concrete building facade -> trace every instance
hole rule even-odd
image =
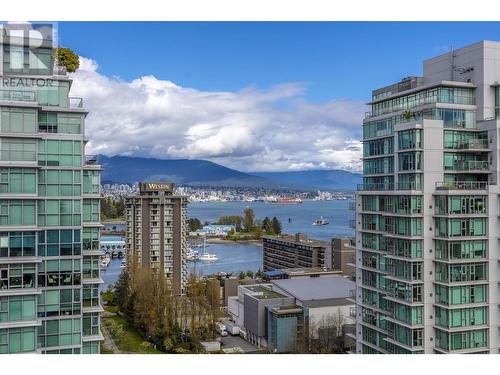
[[[356,202],[356,290],[352,294],[357,303],[357,353],[498,353],[500,345],[500,302],[498,150],[500,66],[500,42],[483,41],[424,61],[424,77],[409,77],[398,83],[373,91],[371,105],[363,124],[363,184],[359,186]]]
[[[173,293],[179,295],[185,293],[187,282],[187,262],[186,258],[187,250],[187,196],[179,196],[173,195],[174,185],[170,183],[140,182],[139,187],[139,195],[126,197],[126,227],[127,247],[129,256],[143,266],[152,269],[155,273],[163,272],[167,278],[171,280]]]

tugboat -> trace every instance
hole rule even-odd
[[[318,219],[316,220],[311,224],[314,226],[327,225],[329,224],[329,220],[328,219],[324,219],[322,216]]]

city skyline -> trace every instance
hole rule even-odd
[[[187,23],[122,23],[59,23],[59,43],[73,49],[82,56],[80,69],[74,76],[73,92],[79,96],[85,96],[91,113],[86,121],[90,136],[89,150],[107,155],[128,155],[169,159],[185,158],[204,159],[245,172],[327,169],[340,169],[361,172],[361,122],[367,109],[369,88],[410,75],[421,75],[421,68],[414,62],[484,39],[500,39],[495,23]],[[391,43],[376,44],[377,38],[386,38],[391,35]],[[431,44],[424,43],[429,35],[438,35]],[[158,48],[164,42],[169,46]],[[390,59],[378,58],[387,55]]]

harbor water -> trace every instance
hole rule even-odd
[[[281,221],[284,233],[292,234],[298,232],[307,234],[310,238],[328,241],[335,236],[354,236],[354,230],[349,227],[349,221],[354,218],[354,212],[349,210],[349,201],[345,200],[319,201],[306,200],[301,204],[284,205],[259,202],[195,202],[188,205],[188,218],[197,218],[202,222],[215,222],[222,216],[238,215],[242,216],[245,208],[250,207],[255,211],[255,219],[263,220],[266,216],[271,218],[275,216]],[[214,261],[204,261],[188,262],[188,271],[206,275],[219,272],[234,273],[262,270],[262,245],[253,243],[212,243],[205,249],[208,253],[217,255],[218,259]],[[113,258],[106,270],[100,270],[103,280],[102,289],[106,290],[108,286],[117,280],[121,272],[120,264],[122,259]],[[320,217],[329,220],[329,225],[314,226],[311,224]],[[202,248],[196,250],[203,252]]]

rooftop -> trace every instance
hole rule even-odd
[[[323,300],[340,299],[349,298],[350,290],[355,289],[356,284],[348,279],[341,276],[324,276],[326,277],[287,279],[275,280],[271,283],[302,302],[310,301]]]
[[[252,296],[258,299],[263,299],[280,298],[287,297],[277,292],[270,289],[269,286],[261,285],[249,285],[243,287],[248,290],[255,293],[251,293]]]
[[[328,247],[331,245],[325,241],[318,240],[314,239],[310,239],[306,234],[300,233],[294,234],[285,234],[273,236],[263,236],[263,239],[268,239],[286,242],[291,244],[304,245],[316,247]]]

